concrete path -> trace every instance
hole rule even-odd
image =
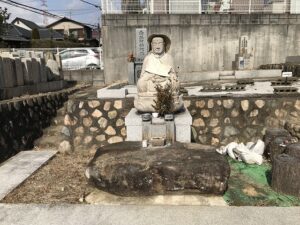
[[[300,207],[285,208],[275,207],[212,207],[190,206],[124,206],[78,205],[12,205],[0,204],[0,225],[57,225],[136,225],[215,225],[215,224],[230,225],[300,225]]]
[[[15,156],[10,159],[0,166],[0,200],[2,199],[10,192],[19,185],[46,162],[56,154],[56,151],[25,151],[19,153]]]

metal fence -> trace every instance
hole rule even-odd
[[[103,14],[131,14],[135,13],[144,14],[194,14],[217,13],[235,13],[240,14],[263,13],[300,13],[300,0],[102,0],[102,10]]]
[[[0,49],[0,52],[7,52],[11,53],[15,57],[26,57],[45,58],[47,52],[53,53],[54,55],[58,55],[61,61],[62,69],[65,70],[70,70],[93,69],[104,69],[103,60],[102,54],[103,56],[102,47],[96,48],[18,48],[4,49]]]

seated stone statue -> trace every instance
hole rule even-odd
[[[136,109],[140,112],[155,112],[155,109],[153,107],[157,92],[155,87],[159,84],[163,87],[170,83],[172,88],[173,96],[173,104],[174,112],[181,110],[183,107],[183,103],[182,98],[179,94],[179,83],[178,78],[175,71],[172,58],[168,51],[170,47],[171,42],[169,38],[164,35],[156,34],[151,36],[147,39],[150,44],[150,50],[148,54],[143,61],[143,65],[140,78],[137,83],[137,88],[138,94],[135,100],[134,104]]]

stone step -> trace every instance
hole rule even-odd
[[[34,172],[44,164],[55,155],[58,151],[24,151],[19,153],[15,156],[1,165],[0,170],[0,200],[4,198],[8,194],[23,182]]]

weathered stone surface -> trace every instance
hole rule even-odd
[[[88,103],[89,107],[93,109],[99,106],[100,106],[100,101],[94,100],[93,101],[89,101]]]
[[[61,131],[61,133],[62,133],[67,136],[69,137],[70,135],[70,130],[65,126],[64,125]]]
[[[205,123],[203,119],[201,118],[197,119],[193,121],[193,126],[196,127],[200,127],[200,126],[204,127],[205,125]]]
[[[261,109],[262,108],[264,107],[265,103],[265,101],[263,100],[256,100],[255,103],[257,107]]]
[[[84,127],[80,126],[81,127],[77,127],[75,130],[75,133],[78,134],[83,134],[84,132]]]
[[[74,138],[74,146],[80,146],[78,145],[82,144],[82,137],[80,136],[78,136]]]
[[[113,119],[117,117],[117,111],[115,110],[108,112],[108,115],[109,119]]]
[[[91,136],[86,136],[84,139],[84,144],[88,144],[92,141],[93,137]]]
[[[95,132],[99,131],[99,128],[95,127],[91,127],[90,130],[91,132]]]
[[[65,140],[66,141],[61,142],[59,146],[58,151],[64,153],[70,152],[72,149],[70,142]]]
[[[84,104],[83,100],[82,102],[81,100],[79,104],[79,109],[82,109]]]
[[[210,99],[209,101],[208,99],[207,106],[210,110],[211,109],[214,107],[214,103],[213,99]]]
[[[196,101],[196,107],[199,108],[204,108],[205,104],[206,104],[204,100],[199,100],[201,101]]]
[[[123,107],[122,100],[116,100],[114,103],[114,108],[117,109],[121,109]]]
[[[232,99],[226,99],[228,100],[223,100],[223,104],[224,108],[229,109],[231,109],[232,108],[234,104],[234,100]]]
[[[64,121],[64,125],[69,126],[73,126],[77,124],[78,119],[75,117],[71,118],[68,114],[66,115],[65,116]]]
[[[214,148],[196,144],[185,144],[177,143],[172,146],[164,148],[142,148],[141,142],[125,142],[109,145],[98,149],[94,157],[89,164],[86,173],[87,178],[91,180],[100,189],[117,195],[128,196],[163,194],[179,191],[181,193],[188,193],[196,191],[200,194],[215,194],[220,195],[224,193],[227,187],[228,180],[230,173],[230,167],[225,157],[216,153]]]
[[[119,127],[124,125],[125,123],[123,119],[118,119],[116,123],[116,126]]]
[[[242,101],[241,102],[241,106],[243,110],[243,111],[247,111],[249,108],[249,101],[248,100],[244,100]]]
[[[254,109],[252,112],[251,110],[250,117],[256,117],[258,115],[259,111],[257,109]]]
[[[106,119],[103,117],[101,117],[98,121],[99,126],[102,128],[106,128],[107,127],[107,123],[108,123],[107,119]]]
[[[221,127],[217,127],[212,130],[212,134],[213,134],[217,135],[221,133]]]
[[[233,109],[231,113],[231,117],[237,117],[239,115],[239,111],[237,109]]]
[[[83,124],[84,126],[89,127],[91,126],[93,122],[91,118],[89,117],[83,119]]]
[[[105,104],[103,108],[105,111],[109,111],[111,106],[111,102],[105,102]]]
[[[218,146],[220,144],[220,140],[217,138],[212,137],[211,144],[211,145],[216,146]]]
[[[215,118],[213,119],[211,119],[209,125],[210,127],[214,127],[218,125],[219,121],[219,119]]]
[[[287,113],[287,111],[283,109],[276,109],[275,111],[275,115],[280,119],[286,119]]]
[[[201,144],[205,144],[207,141],[207,135],[199,135],[198,138]]]
[[[294,107],[298,110],[300,111],[300,100],[297,100],[295,103]]]
[[[96,140],[100,142],[102,142],[106,140],[105,135],[98,135],[97,137],[96,135]]]
[[[124,138],[127,134],[126,133],[126,128],[125,127],[121,129],[121,134]]]
[[[99,118],[103,115],[101,111],[97,109],[92,113],[92,116],[95,118]]]
[[[106,134],[109,135],[116,135],[116,133],[115,129],[111,126],[109,126],[105,131]]]
[[[191,101],[189,100],[185,100],[183,101],[184,105],[185,109],[186,108],[190,107],[191,103]]]
[[[217,105],[219,106],[223,105],[222,104],[221,100],[217,100]]]
[[[79,114],[81,117],[87,116],[88,115],[88,111],[84,109],[82,109]]]
[[[210,116],[210,114],[209,110],[201,110],[201,115],[206,118]]]
[[[122,142],[123,142],[123,138],[118,136],[113,136],[115,137],[112,137],[108,139],[108,143],[111,144]]]
[[[235,127],[231,126],[226,126],[224,132],[224,136],[227,137],[234,136],[238,134],[239,132]]]
[[[226,124],[230,124],[231,123],[231,119],[228,117],[227,116],[224,120],[225,125]]]

